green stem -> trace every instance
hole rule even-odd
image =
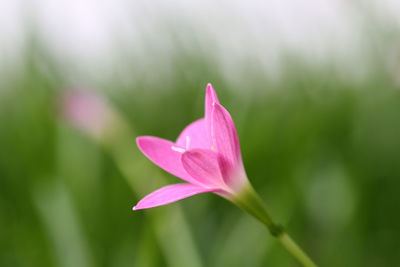
[[[307,267],[317,267],[317,266],[310,258],[295,242],[286,232],[284,232],[279,236],[277,238],[288,251],[304,266]]]
[[[261,199],[250,184],[240,193],[240,194],[230,200],[242,209],[248,213],[253,216],[265,225],[266,225],[272,235],[277,238],[288,251],[305,267],[318,267],[310,258],[294,241],[284,230],[284,228],[279,224],[275,223]]]

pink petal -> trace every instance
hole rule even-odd
[[[224,166],[219,165],[223,169],[227,169],[229,164],[231,168],[235,168],[241,161],[240,146],[238,136],[232,119],[230,115],[226,109],[219,104],[215,102],[212,117],[212,127],[211,129],[212,141],[214,149],[222,155]]]
[[[208,186],[217,186],[221,188],[225,186],[221,173],[219,166],[218,158],[218,154],[214,151],[201,149],[196,149],[187,151],[183,154],[181,159],[183,166],[188,173],[194,178],[201,183]]]
[[[188,182],[193,183],[197,182],[187,173],[183,167],[180,159],[184,149],[177,146],[177,145],[170,141],[156,137],[146,136],[142,136],[137,138],[137,144],[142,153],[158,166],[168,172]]]
[[[212,112],[214,103],[218,103],[219,105],[219,101],[216,93],[211,84],[209,83],[206,88],[205,105],[205,121],[207,136],[210,140],[211,138],[211,130],[212,116]]]
[[[182,131],[177,140],[176,144],[181,147],[185,148],[187,150],[195,148],[205,148],[210,149],[211,147],[211,143],[207,134],[205,124],[205,119],[200,119],[195,121],[190,124]]]
[[[140,200],[138,204],[134,208],[133,206],[133,210],[145,209],[164,205],[195,195],[201,193],[217,191],[217,189],[210,188],[206,188],[199,186],[186,183],[182,183],[180,184],[175,184],[166,186],[159,189],[151,193]]]

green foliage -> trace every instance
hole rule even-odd
[[[110,100],[124,116],[137,135],[152,135],[174,139],[186,124],[202,115],[204,89],[207,82],[212,82],[222,102],[232,114],[240,137],[244,161],[249,178],[274,215],[320,266],[395,266],[400,260],[399,208],[400,204],[400,91],[382,69],[357,82],[342,78],[328,67],[317,70],[300,61],[288,61],[280,77],[272,80],[259,70],[250,74],[248,80],[236,85],[231,83],[207,57],[193,57],[177,54],[168,80],[162,77],[157,79],[157,69],[152,70],[156,81],[134,80],[122,85],[118,79],[108,82],[113,92],[108,94]],[[34,57],[27,56],[25,68],[2,89],[0,103],[0,266],[165,266],[167,262],[149,222],[150,211],[131,212],[131,208],[141,196],[135,195],[111,153],[63,122],[57,111],[57,100],[60,90],[66,83],[62,69],[54,68],[50,58],[33,50]],[[212,194],[204,194],[156,209],[167,213],[172,205],[182,206],[203,266],[298,266],[259,223],[226,201]],[[154,179],[146,170],[157,167],[146,163],[136,166],[132,179]],[[171,182],[178,179],[156,170]],[[139,68],[132,62],[132,70]],[[248,62],[248,69],[255,68]]]

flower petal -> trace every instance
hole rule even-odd
[[[182,156],[182,164],[186,171],[195,179],[199,182],[207,186],[217,186],[222,189],[225,185],[221,173],[219,166],[218,155],[216,152],[210,150],[198,149],[194,149],[185,152]]]
[[[145,209],[164,205],[195,195],[201,193],[217,191],[219,189],[206,188],[199,186],[186,183],[179,184],[175,184],[166,186],[159,189],[142,198],[134,208],[133,206],[133,210]]]
[[[211,132],[212,114],[214,102],[219,104],[219,101],[216,93],[211,84],[209,83],[206,88],[205,105],[205,125],[207,136],[211,141]],[[210,146],[209,149],[211,148]]]
[[[231,164],[233,168],[241,162],[240,146],[239,141],[236,129],[232,119],[228,111],[218,103],[215,103],[212,115],[212,123],[211,132],[213,148],[222,155],[227,162],[227,164]]]
[[[177,145],[186,149],[187,150],[195,148],[205,148],[210,149],[211,147],[211,143],[208,135],[206,131],[205,120],[204,118],[197,120],[188,125],[181,133],[178,138],[176,142]]]
[[[137,144],[142,153],[158,166],[168,172],[188,182],[192,183],[196,183],[195,179],[192,178],[185,170],[182,165],[180,158],[185,149],[179,147],[172,142],[161,138],[149,136],[142,136],[137,138]]]

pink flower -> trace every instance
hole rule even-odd
[[[118,117],[115,111],[105,98],[98,93],[92,90],[86,90],[72,89],[62,93],[60,101],[60,110],[64,118],[70,123],[90,136],[98,140],[103,139],[117,128],[120,126]]]
[[[170,141],[155,137],[145,136],[137,138],[138,147],[148,158],[161,168],[185,181],[185,183],[169,185],[161,188],[144,197],[132,210],[136,210],[150,208],[168,204],[199,193],[213,192],[229,200],[267,226],[271,234],[275,237],[306,267],[317,267],[314,263],[290,237],[280,224],[275,223],[266,208],[263,202],[249,182],[245,173],[241,157],[239,139],[234,124],[230,115],[220,104],[213,88],[210,83],[206,88],[205,109],[205,117],[188,125],[182,132],[175,143]]]
[[[168,204],[199,193],[213,192],[232,201],[236,199],[249,184],[243,167],[238,136],[230,114],[219,102],[216,93],[209,83],[206,88],[205,107],[205,116],[188,125],[182,132],[175,143],[158,137],[142,136],[137,138],[138,147],[151,161],[166,171],[180,178],[186,182],[165,186],[144,197],[133,209],[136,210],[150,208]]]

